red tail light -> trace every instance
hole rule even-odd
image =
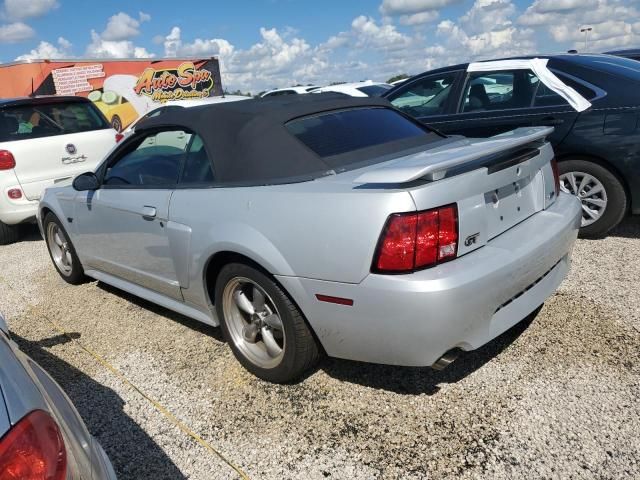
[[[116,143],[118,143],[123,139],[125,135],[121,133],[116,133],[115,136]]]
[[[439,208],[415,213],[392,214],[388,219],[380,239],[372,270],[381,273],[404,273],[428,267],[456,257],[457,253],[458,229],[457,209],[456,205],[450,205]]]
[[[64,480],[66,476],[67,459],[63,440],[59,428],[52,418],[43,411],[37,410],[30,413],[16,424],[0,441],[0,480]]]
[[[7,191],[7,193],[8,197],[13,200],[18,200],[22,198],[22,193],[21,189],[17,188],[14,188]]]
[[[6,150],[0,150],[0,171],[5,170],[10,170],[15,168],[16,164],[15,159],[12,153]]]
[[[551,161],[551,165],[554,177],[555,189],[555,193],[557,197],[560,191],[560,180],[559,173],[558,164],[555,158],[554,157]]]

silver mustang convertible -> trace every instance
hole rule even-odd
[[[172,111],[138,124],[134,133],[113,150],[96,170],[75,178],[73,185],[47,189],[39,207],[39,222],[56,269],[69,284],[91,277],[213,326],[220,325],[237,359],[253,374],[272,382],[289,382],[314,365],[322,351],[333,357],[396,365],[442,367],[453,359],[452,352],[476,349],[529,315],[549,297],[567,274],[570,254],[580,225],[581,209],[578,199],[559,192],[557,171],[547,136],[550,128],[522,128],[491,138],[478,140],[443,136],[403,115],[384,100],[320,94],[226,103]]]

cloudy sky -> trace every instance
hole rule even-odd
[[[559,52],[571,48],[584,49],[584,35],[579,31],[582,26],[592,26],[588,50],[598,52],[620,47],[640,47],[640,0],[274,0],[193,1],[188,2],[88,0],[4,0],[0,13],[0,61],[7,62],[17,59],[88,57],[92,58],[202,56],[218,55],[221,61],[226,88],[256,92],[268,88],[300,83],[321,83],[367,79],[384,80],[397,73],[413,74],[433,68],[469,60],[539,52]]]

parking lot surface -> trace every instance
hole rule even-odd
[[[104,446],[121,479],[160,479],[405,478],[631,478],[640,476],[640,292],[640,220],[629,220],[604,240],[578,241],[570,276],[532,322],[523,322],[477,352],[469,352],[444,371],[371,365],[328,359],[306,378],[294,385],[275,386],[254,378],[237,364],[217,329],[202,325],[95,281],[76,288],[63,283],[51,266],[44,243],[34,229],[25,241],[0,248],[0,310],[7,316],[15,342],[53,375],[71,397],[90,430]]]

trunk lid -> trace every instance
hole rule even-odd
[[[458,256],[476,249],[492,239],[545,208],[555,201],[555,190],[553,173],[550,162],[553,157],[552,147],[544,140],[553,130],[547,127],[537,128],[523,128],[485,139],[464,139],[378,165],[362,173],[352,181],[363,188],[385,187],[407,189],[414,200],[417,210],[425,210],[453,203],[458,206],[459,232]]]

